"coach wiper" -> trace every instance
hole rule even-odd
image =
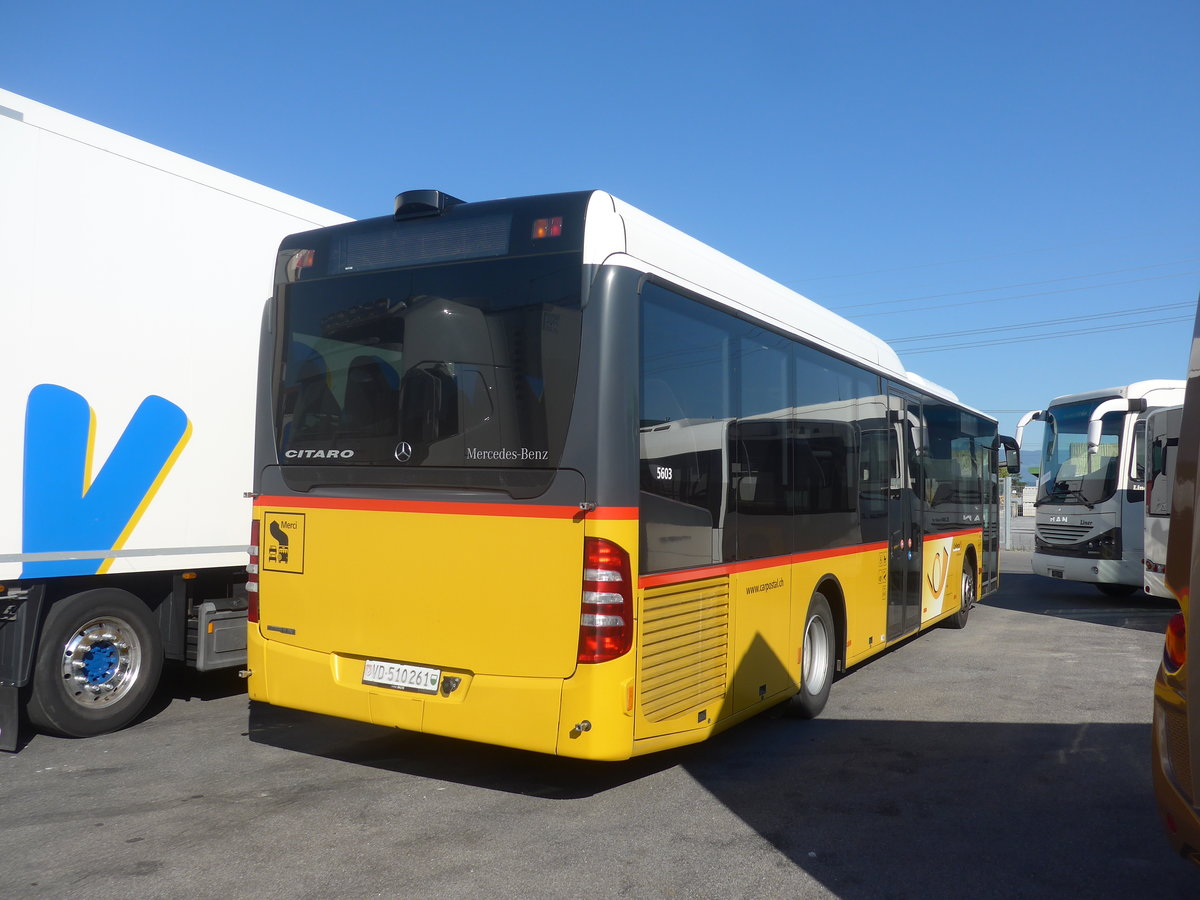
[[[1094,503],[1089,500],[1084,494],[1081,489],[1072,488],[1065,482],[1057,482],[1042,501],[1035,503],[1035,507],[1048,502],[1061,502],[1061,498],[1074,496],[1084,505],[1090,510],[1094,508]]]

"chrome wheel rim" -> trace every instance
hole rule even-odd
[[[818,616],[814,616],[809,622],[804,635],[802,673],[802,686],[809,694],[819,694],[823,689],[828,678],[830,657],[829,650],[828,632],[824,621]]]
[[[972,570],[968,567],[964,567],[962,575],[961,588],[962,608],[964,611],[969,610],[975,601],[975,584]]]
[[[76,704],[86,708],[102,707],[118,702],[130,692],[138,680],[143,658],[142,644],[132,626],[126,621],[118,617],[106,616],[92,619],[75,631],[64,647],[62,670],[63,683],[67,694]]]

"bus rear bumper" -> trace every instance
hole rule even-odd
[[[619,743],[622,749],[595,746],[595,740],[562,741],[559,732],[572,724],[562,719],[564,692],[576,679],[497,676],[446,672],[462,679],[451,694],[422,694],[362,683],[363,659],[309,650],[265,639],[251,625],[248,641],[250,699],[277,706],[384,726],[543,753],[599,759],[629,758],[631,747],[628,733]],[[567,737],[581,737],[572,731]]]
[[[1175,599],[1175,595],[1170,590],[1166,584],[1165,576],[1160,573],[1146,570],[1143,574],[1143,589],[1149,595],[1162,598]]]

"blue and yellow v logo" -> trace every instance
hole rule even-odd
[[[41,384],[31,390],[26,409],[22,554],[61,554],[116,550],[123,545],[189,438],[192,426],[180,408],[159,396],[149,396],[139,406],[97,476],[91,477],[95,414],[83,396],[57,385]],[[92,574],[105,571],[113,560],[98,558],[26,561],[21,578]]]

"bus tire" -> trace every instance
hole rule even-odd
[[[837,657],[835,643],[836,627],[828,601],[822,593],[816,591],[811,598],[806,615],[802,641],[800,689],[792,705],[801,718],[814,719],[825,707],[832,685]]]
[[[970,611],[977,598],[977,581],[974,563],[970,560],[964,560],[961,578],[960,597],[961,595],[960,609],[952,616],[945,620],[949,626],[956,629],[966,628]]]
[[[1108,583],[1096,583],[1095,586],[1099,592],[1108,597],[1117,598],[1122,598],[1127,597],[1139,590],[1139,587],[1131,585]]]
[[[156,689],[163,666],[162,638],[153,614],[139,599],[119,589],[103,588],[75,594],[55,603],[44,623],[26,712],[31,723],[43,732],[66,737],[90,737],[123,728],[142,712]]]

